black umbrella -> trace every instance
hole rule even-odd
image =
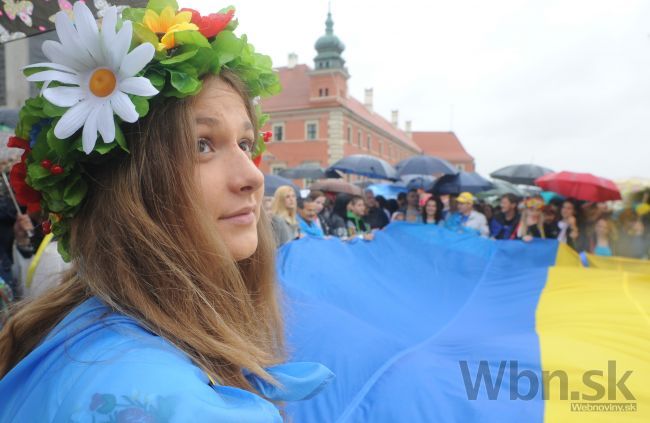
[[[476,193],[489,190],[493,188],[493,184],[479,175],[473,172],[461,172],[455,175],[445,175],[439,178],[434,185],[432,191],[433,193],[438,195],[443,194],[459,194],[462,192]]]
[[[291,179],[321,179],[326,178],[325,172],[322,168],[315,166],[302,164],[296,167],[284,169],[279,172],[279,176]]]
[[[36,2],[22,1],[10,2],[16,4],[5,4],[5,13],[0,15],[0,26],[6,30],[0,33],[0,43],[8,42],[13,40],[40,34],[54,29],[54,15],[61,10],[68,13],[72,13],[72,4],[75,1],[40,1]],[[128,6],[136,8],[146,6],[147,0],[113,0],[109,2],[87,1],[85,2],[95,17],[102,17],[109,4],[116,5],[120,11]],[[6,1],[3,3],[11,3]]]
[[[393,180],[397,179],[397,173],[393,166],[384,160],[370,155],[356,154],[344,158],[338,161],[328,168],[328,170],[337,170],[344,173],[355,174],[377,179],[384,179]]]
[[[443,159],[427,155],[418,155],[410,157],[399,162],[395,167],[398,173],[398,176],[409,175],[423,175],[446,174],[455,174],[459,171],[450,163]]]
[[[299,193],[300,189],[290,180],[276,175],[268,174],[264,174],[264,196],[273,196],[276,190],[281,186],[287,185],[292,187],[296,192],[297,197],[300,197]]]
[[[521,164],[517,165],[513,165],[502,168],[491,173],[490,177],[503,180],[516,184],[529,185],[535,185],[534,182],[537,178],[553,172],[553,170],[541,166],[530,164]]]

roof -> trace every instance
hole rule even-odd
[[[272,97],[262,100],[262,109],[267,113],[321,107],[327,103],[310,103],[310,76],[311,68],[303,63],[291,68],[285,67],[276,68],[283,89],[280,93]],[[421,148],[402,130],[394,126],[382,116],[370,110],[358,100],[350,96],[346,98],[338,98],[334,103],[346,108],[353,114],[400,140],[406,145],[419,152]]]
[[[456,162],[471,162],[475,159],[467,152],[454,132],[412,132],[413,139],[421,148],[426,154],[446,159],[446,160]]]

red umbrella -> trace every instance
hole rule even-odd
[[[621,195],[619,189],[613,181],[593,175],[589,173],[579,173],[563,171],[561,172],[547,174],[536,179],[535,184],[545,190],[554,192],[563,196],[585,201],[596,202],[612,201],[621,199]]]

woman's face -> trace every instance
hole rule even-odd
[[[316,206],[316,213],[318,214],[323,210],[326,199],[324,196],[320,196],[315,199],[314,202]]]
[[[435,201],[431,200],[429,200],[425,205],[425,209],[427,216],[435,216],[435,214],[437,210],[437,206]]]
[[[292,190],[288,191],[286,195],[285,196],[285,206],[287,210],[296,210],[297,204],[297,200],[295,192]]]
[[[572,215],[573,217],[575,212],[573,204],[569,202],[565,202],[562,206],[561,211],[562,218],[565,220],[569,219]]]
[[[596,222],[595,227],[595,231],[598,236],[602,236],[604,237],[608,236],[609,232],[609,227],[607,221],[603,219],[601,219]]]
[[[249,118],[243,101],[239,94],[221,79],[214,78],[206,81],[203,89],[194,102],[191,109],[196,128],[196,150],[199,157],[199,164],[196,172],[203,201],[209,213],[213,216],[217,230],[235,260],[241,260],[251,256],[255,252],[258,242],[257,227],[263,193],[263,175],[253,163],[251,155],[256,137],[253,126]]]

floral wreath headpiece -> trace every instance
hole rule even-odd
[[[11,169],[10,180],[19,203],[32,212],[43,210],[47,217],[43,224],[44,233],[52,232],[58,239],[58,248],[65,261],[69,260],[70,219],[78,212],[88,190],[85,168],[121,151],[130,151],[120,126],[124,122],[132,123],[148,114],[150,102],[169,97],[183,98],[197,94],[201,89],[203,75],[217,74],[224,68],[231,69],[242,79],[253,99],[280,92],[280,84],[269,57],[256,53],[244,34],[240,37],[234,34],[237,24],[232,6],[204,17],[192,9],[179,10],[176,0],[149,0],[146,8],[126,8],[119,17],[116,7],[106,9],[100,28],[88,7],[81,0],[73,6],[74,21],[64,12],[57,13],[55,20],[56,31],[60,42],[50,40],[43,42],[42,51],[51,62],[29,65],[24,70],[27,80],[41,85],[40,95],[27,100],[20,112],[15,137],[10,138],[8,146],[25,149],[21,161]],[[253,153],[254,160],[257,166],[271,133],[258,135]],[[267,120],[256,103],[259,128]]]
[[[543,200],[539,198],[535,197],[533,197],[525,200],[524,204],[526,208],[530,208],[540,210],[543,208],[544,204]]]

